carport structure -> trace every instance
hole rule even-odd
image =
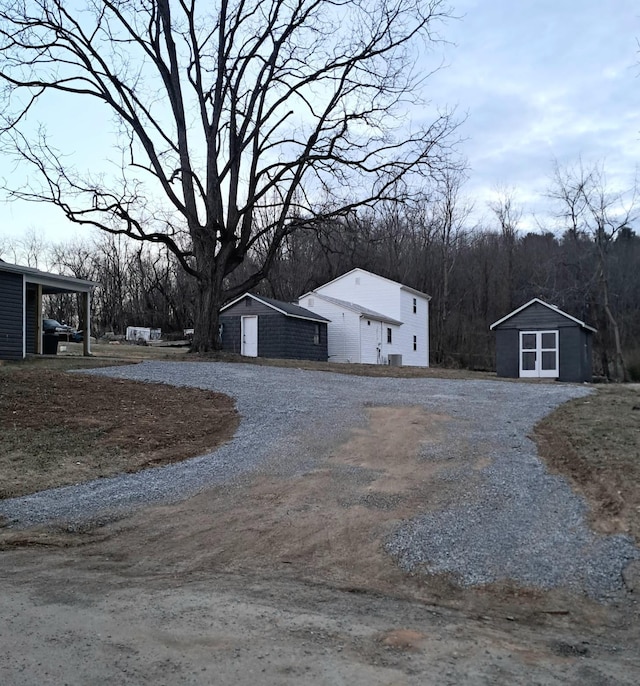
[[[90,311],[91,293],[97,284],[91,281],[50,273],[0,260],[0,359],[14,360],[23,359],[29,354],[43,354],[42,307],[42,295],[69,293],[78,293],[82,294],[83,330],[83,355],[90,355]]]

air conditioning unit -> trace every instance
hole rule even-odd
[[[389,354],[388,357],[388,362],[389,366],[401,367],[402,365],[402,355],[400,354]]]

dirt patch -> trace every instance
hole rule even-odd
[[[548,593],[499,582],[473,591],[462,589],[445,575],[406,574],[385,551],[386,539],[402,521],[427,510],[451,506],[459,495],[454,481],[446,489],[441,480],[435,478],[441,468],[456,468],[456,459],[450,457],[441,463],[424,457],[430,446],[444,440],[448,416],[429,413],[420,407],[370,407],[368,427],[355,429],[348,441],[336,447],[321,467],[296,477],[262,474],[233,485],[213,488],[179,504],[149,508],[135,516],[91,532],[69,536],[57,531],[56,545],[86,544],[85,553],[116,563],[123,574],[139,577],[161,568],[166,576],[178,579],[223,574],[256,574],[326,585],[355,593],[379,593],[446,604],[482,615],[495,612],[536,622],[570,615],[595,622],[599,615],[594,603],[573,604],[561,593]],[[479,457],[476,445],[473,458],[479,479],[484,466],[490,463],[487,457]],[[459,460],[470,459],[469,455],[461,454]],[[95,545],[92,536],[100,537]]]
[[[169,463],[205,453],[232,438],[239,421],[232,399],[221,394],[190,388],[178,388],[43,369],[2,367],[0,373],[0,498],[14,497],[54,487]]]
[[[583,494],[591,504],[590,519],[595,530],[604,533],[630,533],[640,545],[640,389],[636,386],[613,385],[598,388],[596,393],[564,404],[535,427],[534,437],[538,445],[540,455],[554,472],[567,476],[577,490]]]
[[[411,629],[395,629],[385,634],[381,640],[382,645],[401,650],[412,650],[417,651],[424,644],[426,636],[422,633]]]
[[[476,446],[440,462],[429,457],[430,449],[446,439],[449,417],[416,407],[369,407],[368,426],[356,430],[313,471],[288,478],[266,472],[230,486],[217,487],[176,505],[149,508],[130,518],[82,533],[42,532],[31,540],[70,548],[4,551],[1,613],[10,623],[0,637],[0,667],[19,683],[109,682],[127,684],[248,684],[347,683],[351,684],[498,683],[583,684],[632,683],[638,668],[638,621],[631,608],[604,607],[578,597],[501,585],[477,589],[459,589],[446,578],[417,576],[402,572],[384,550],[385,538],[403,518],[456,501],[456,483],[447,491],[437,477],[441,469],[471,458],[479,475],[491,460]]]
[[[153,508],[119,526],[114,541],[120,555],[128,550],[133,559],[142,548],[150,556],[160,555],[163,563],[183,573],[216,569],[251,570],[281,570],[288,575],[363,588],[380,588],[400,582],[403,575],[383,549],[384,538],[403,517],[412,515],[418,502],[426,508],[425,487],[434,473],[434,467],[429,461],[419,459],[421,444],[440,439],[440,427],[447,417],[432,415],[417,407],[391,408],[369,408],[370,428],[356,430],[349,441],[335,449],[322,468],[294,478],[265,475],[258,476],[234,487],[215,488],[178,505]],[[433,492],[433,505],[440,496]],[[158,540],[164,541],[161,548],[155,547]]]

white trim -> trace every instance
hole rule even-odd
[[[0,271],[4,271],[22,274],[27,283],[38,284],[47,287],[54,288],[58,288],[72,292],[90,292],[99,283],[91,281],[68,276],[59,275],[45,272],[32,268],[5,262],[0,262]]]
[[[89,293],[85,293],[82,298],[83,302],[84,312],[85,329],[83,335],[83,353],[86,357],[91,355],[91,298]]]
[[[421,292],[416,289],[411,288],[411,287],[400,284],[400,289],[408,292],[414,295],[416,295],[426,299],[428,301],[432,301],[432,296],[429,295],[423,292]],[[390,283],[398,283],[392,281]],[[379,278],[384,278],[383,276]],[[390,281],[389,279],[386,280]]]
[[[558,378],[559,374],[559,329],[550,330],[523,330],[519,331],[519,378]],[[555,352],[555,367],[549,371],[542,368],[542,359],[545,352]],[[527,370],[523,369],[523,354],[526,352],[535,354],[535,360],[534,369]],[[544,334],[553,334],[555,338],[555,346],[552,348],[542,348],[542,338]],[[535,335],[535,348],[523,349],[523,337],[526,335]]]
[[[258,357],[258,315],[241,315],[241,355],[251,357]],[[246,353],[245,328],[245,320],[250,320],[248,319],[255,320],[255,355]]]
[[[557,306],[551,305],[537,298],[533,298],[533,299],[510,313],[504,317],[490,325],[490,330],[492,330],[496,327],[535,303],[540,304],[565,317],[573,321],[582,327],[595,333],[597,333],[596,329],[588,325],[584,322],[561,310]]]
[[[405,285],[401,284],[401,283],[368,271],[361,268],[355,268],[323,284],[318,288],[322,288],[356,272],[371,275],[400,287],[402,289],[412,293],[416,294],[429,300],[431,300],[431,296]],[[305,293],[301,298],[309,294]]]

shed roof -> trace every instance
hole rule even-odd
[[[41,285],[43,294],[50,294],[68,292],[91,292],[98,284],[92,281],[46,272],[33,268],[10,263],[0,260],[0,271],[15,273],[23,276],[26,282]]]
[[[221,312],[223,312],[245,298],[249,297],[286,316],[313,321],[322,322],[328,322],[331,321],[306,309],[295,304],[249,293],[245,293],[221,308]]]
[[[561,310],[557,306],[549,304],[537,298],[533,298],[533,299],[516,309],[499,320],[490,325],[490,330],[494,329],[519,313],[536,303],[548,308],[558,314],[576,323],[583,328],[596,334],[596,329],[588,325],[584,322]]]
[[[386,315],[374,311],[355,303],[345,301],[319,293],[316,291],[312,291],[300,297],[310,296],[317,297],[326,301],[357,313],[362,317],[374,320],[401,326],[403,322],[394,319]]]

